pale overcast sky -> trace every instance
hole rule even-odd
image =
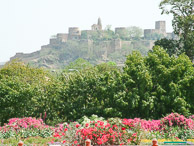
[[[141,27],[143,29],[150,28],[154,28],[155,21],[162,20],[166,20],[167,29],[168,33],[172,31],[171,21],[173,16],[161,15],[161,11],[158,6],[161,0],[0,0],[0,62],[8,61],[10,57],[14,56],[18,52],[30,53],[35,51],[40,50],[41,46],[49,43],[49,38],[53,35],[60,33],[68,33],[68,27],[72,27],[76,26],[82,29],[90,29],[92,24],[96,23],[99,16],[102,21],[103,28],[107,25],[112,25],[112,28],[124,26],[124,27],[135,26]]]

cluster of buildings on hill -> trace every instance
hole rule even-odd
[[[50,44],[56,44],[62,42],[67,42],[69,40],[77,40],[81,39],[82,31],[78,28],[80,27],[69,27],[68,33],[59,33],[54,37],[50,39]],[[144,37],[143,35],[144,40],[151,40],[151,36],[155,35],[157,34],[162,36],[163,37],[171,38],[175,38],[175,35],[172,33],[167,33],[166,30],[166,22],[164,21],[156,21],[155,24],[155,29],[145,29],[144,32]],[[91,27],[91,30],[82,30],[88,34],[90,34],[96,31],[103,31],[102,26],[101,20],[99,17],[98,20],[97,24],[93,24]],[[127,32],[127,27],[116,27],[115,30],[115,34],[121,35],[124,33],[122,32]]]
[[[54,44],[62,42],[67,42],[69,40],[79,40],[81,37],[81,29],[80,31],[79,27],[69,27],[68,33],[58,33],[56,36],[56,37],[50,39],[50,44]],[[101,20],[102,19],[98,18],[98,22],[97,24],[93,24],[91,27],[91,30],[85,30],[88,34],[93,32],[96,31],[102,31],[102,25]]]
[[[93,24],[90,30],[81,30],[77,27],[69,27],[68,33],[59,33],[54,37],[51,38],[49,44],[42,46],[41,45],[41,49],[42,50],[27,54],[22,53],[18,53],[13,57],[9,59],[11,60],[17,58],[19,58],[25,62],[32,62],[35,64],[42,64],[39,66],[46,66],[49,68],[53,68],[56,66],[55,63],[56,59],[61,64],[67,64],[67,60],[72,57],[75,58],[78,56],[91,61],[91,56],[97,63],[110,61],[114,61],[118,64],[123,64],[126,55],[127,55],[133,50],[139,50],[142,54],[146,54],[148,50],[152,49],[153,46],[156,39],[153,39],[153,36],[158,35],[169,38],[175,38],[175,35],[172,33],[166,33],[166,25],[165,21],[155,21],[155,29],[144,29],[144,36],[139,40],[130,40],[122,39],[123,34],[127,31],[128,27],[116,27],[114,32],[114,36],[120,36],[106,40],[101,39],[96,42],[91,38],[92,34],[98,33],[103,35],[106,31],[102,29],[102,23],[99,17],[97,24]],[[60,58],[56,58],[56,55],[52,55],[52,51],[58,51],[58,54],[61,54]],[[70,52],[73,52],[75,49],[71,42],[74,42],[74,44],[77,44],[78,50],[72,54]],[[64,56],[65,51],[66,49],[70,53]],[[87,51],[83,53],[83,49],[87,49]],[[84,33],[87,37],[83,37]],[[67,55],[72,56],[67,58]],[[83,54],[81,56],[77,54]],[[115,58],[114,60],[114,56],[116,56]],[[49,55],[47,55],[50,54],[50,58]]]

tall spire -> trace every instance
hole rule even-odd
[[[102,25],[100,17],[99,16],[98,21],[97,25],[98,25],[100,30],[102,30]]]

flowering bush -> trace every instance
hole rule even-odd
[[[52,135],[54,131],[54,128],[49,126],[45,124],[44,124],[42,119],[38,119],[30,117],[26,118],[13,118],[9,120],[8,124],[4,124],[4,126],[2,127],[0,127],[0,138],[20,137],[24,138],[32,136],[35,136],[48,137]]]
[[[194,115],[190,115],[192,116],[189,116],[189,118],[194,120]]]
[[[87,123],[84,125],[74,122],[68,125],[64,125],[63,124],[64,128],[63,130],[59,129],[63,126],[56,130],[55,134],[53,136],[58,138],[58,141],[60,141],[63,143],[71,143],[75,144],[79,143],[79,145],[84,145],[86,139],[90,139],[92,141],[92,145],[100,145],[104,144],[106,145],[110,145],[129,144],[139,144],[140,140],[140,136],[137,132],[136,134],[137,129],[135,130],[134,131],[133,127],[127,129],[125,125],[121,123],[115,124],[113,125],[108,122],[97,120],[99,121],[91,121]]]
[[[184,116],[177,113],[172,113],[167,116],[161,119],[161,125],[159,125],[163,128],[166,128],[168,126],[173,126],[173,127],[177,126],[181,128],[188,129],[192,129],[194,128],[194,124],[193,120],[189,118],[190,119],[185,118]]]
[[[134,144],[139,144],[142,138],[146,138],[151,139],[156,138],[165,139],[169,139],[169,137],[176,140],[180,138],[184,140],[190,138],[194,138],[194,134],[193,129],[194,124],[192,120],[186,118],[182,115],[176,113],[172,113],[168,115],[160,120],[146,120],[138,118],[132,119],[127,119],[111,118],[107,120],[98,120],[90,121],[89,119],[83,120],[83,123],[79,124],[74,122],[74,126],[72,123],[65,128],[65,133],[61,134],[58,131],[55,136],[62,140],[63,138],[63,142],[74,143],[84,144],[85,139],[90,139],[93,145],[100,145],[105,144],[103,145]],[[67,131],[73,131],[74,135],[70,141],[71,137]]]
[[[124,125],[128,125],[130,127],[134,127],[138,125],[139,124],[140,124],[142,129],[152,131],[156,131],[160,129],[160,120],[152,120],[152,121],[150,120],[146,121],[148,120],[144,120],[139,118],[134,118],[136,119],[123,119],[123,123]]]
[[[39,136],[42,137],[53,137],[51,143],[57,142],[61,143],[65,143],[79,145],[84,145],[86,139],[90,139],[92,141],[92,145],[121,145],[119,144],[130,145],[128,144],[136,145],[140,144],[142,139],[146,139],[150,140],[154,138],[161,139],[166,139],[179,140],[194,139],[194,123],[192,119],[186,118],[182,115],[176,113],[172,113],[159,120],[146,120],[138,118],[132,119],[127,119],[111,118],[107,120],[94,116],[91,118],[84,117],[80,120],[77,120],[81,123],[75,122],[65,123],[59,124],[54,127],[49,126],[44,123],[41,119],[30,118],[21,118],[23,119],[16,118],[10,119],[9,122],[2,127],[0,127],[0,139],[6,139],[11,137],[22,138]]]

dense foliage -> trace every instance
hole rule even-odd
[[[33,68],[26,65],[20,62],[13,61],[3,67],[0,71],[0,120],[1,124],[5,123],[9,119],[15,117],[21,117],[30,116],[37,117],[41,114],[46,112],[49,119],[57,119],[57,115],[55,111],[56,105],[55,107],[55,102],[57,101],[58,97],[56,93],[61,88],[58,86],[58,82],[56,78],[46,71],[42,69]]]
[[[179,47],[176,50],[179,52],[185,52],[185,53],[192,61],[194,58],[194,17],[194,5],[193,0],[162,0],[160,4],[160,9],[162,9],[162,14],[172,14],[173,16],[172,25],[174,30],[174,34],[175,34],[179,37],[178,39],[178,43]],[[167,48],[172,49],[170,46]]]
[[[180,45],[178,40],[168,39],[166,38],[162,38],[162,39],[155,41],[154,44],[155,46],[159,46],[166,50],[166,51],[170,56],[174,55],[177,56],[181,53],[180,49]]]
[[[101,41],[117,39],[126,40],[138,40],[142,39],[143,34],[143,30],[141,28],[134,26],[127,27],[122,31],[120,31],[116,33],[111,29],[111,25],[107,25],[104,31],[91,31],[93,32],[82,31],[81,35],[81,39],[88,39],[88,38],[94,41]]]
[[[1,124],[5,123],[8,119],[16,117],[24,117],[28,116],[39,117],[44,114],[46,115],[46,123],[55,124],[65,120],[75,120],[80,118],[85,115],[88,116],[94,114],[108,118],[112,117],[129,118],[139,117],[142,118],[159,118],[163,115],[173,112],[177,112],[188,116],[194,112],[194,102],[193,98],[194,92],[193,88],[194,84],[194,68],[192,63],[187,56],[183,54],[178,57],[170,56],[164,50],[159,47],[155,47],[152,52],[148,52],[148,56],[144,57],[139,52],[134,52],[127,57],[123,71],[118,70],[114,63],[103,64],[92,67],[85,68],[71,72],[67,71],[60,73],[50,73],[42,69],[33,68],[22,63],[18,62],[12,62],[4,66],[0,71],[0,118]]]

